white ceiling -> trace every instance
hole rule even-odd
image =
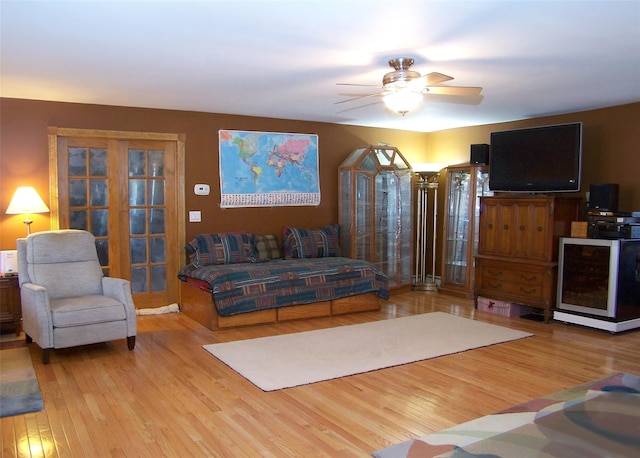
[[[375,0],[221,1],[57,1],[1,0],[1,97],[185,110],[324,122],[428,132],[455,127],[484,124],[579,111],[640,101],[640,1],[379,1]],[[470,100],[429,95],[418,109],[404,117],[386,110],[379,97],[335,104],[354,95],[377,92],[377,87],[352,88],[335,83],[381,84],[382,76],[391,70],[387,60],[397,57],[413,57],[416,62],[412,69],[424,74],[435,71],[455,77],[448,85],[483,86],[482,98]]]

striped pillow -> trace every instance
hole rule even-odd
[[[194,267],[200,267],[206,265],[232,264],[237,263],[250,262],[254,259],[256,255],[254,247],[253,234],[245,233],[213,233],[209,234],[201,234],[197,236],[190,242],[185,247],[189,255],[190,261]]]
[[[321,228],[315,229],[307,229],[286,227],[283,236],[283,245],[286,259],[330,257],[340,256],[339,235],[339,224],[331,224]]]

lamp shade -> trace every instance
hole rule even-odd
[[[41,213],[45,213],[50,211],[46,204],[41,198],[33,187],[18,187],[6,211],[7,214],[20,214]]]

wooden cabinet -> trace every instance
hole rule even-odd
[[[474,267],[474,257],[477,251],[478,239],[478,225],[481,196],[493,195],[488,186],[488,167],[484,165],[463,164],[446,167],[445,207],[443,225],[442,261],[440,291],[453,295],[469,298],[473,297],[473,285],[475,276]]]
[[[508,256],[545,261],[552,261],[557,259],[559,234],[555,234],[557,218],[560,218],[562,234],[568,228],[570,234],[570,222],[577,220],[576,210],[573,204],[573,200],[563,201],[556,198],[502,198],[483,199],[481,223],[482,229],[479,240],[479,252],[485,255]],[[568,227],[564,227],[568,220]]]
[[[545,322],[551,318],[551,311],[555,307],[558,251],[560,237],[570,236],[571,222],[579,219],[580,198],[538,196],[532,197],[508,196],[481,197],[478,252],[476,259],[476,274],[475,295],[526,305],[544,310]]]
[[[550,309],[551,302],[555,297],[555,275],[556,267],[551,265],[530,264],[522,262],[518,263],[484,258],[477,260],[477,275],[478,295],[491,298],[505,300],[544,309]]]
[[[13,328],[18,336],[21,331],[21,307],[19,286],[17,274],[10,276],[4,276],[0,277],[0,325],[2,329],[9,328]]]

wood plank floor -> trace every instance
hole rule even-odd
[[[139,317],[136,350],[128,352],[125,340],[52,352],[50,365],[42,365],[40,349],[33,343],[30,347],[45,406],[41,412],[0,419],[2,456],[91,457],[244,457],[368,456],[377,449],[417,437],[618,371],[640,374],[640,331],[617,334],[555,322],[547,324],[519,318],[507,318],[473,310],[472,301],[434,293],[410,292],[391,297],[381,311],[213,332],[180,314]],[[529,332],[533,337],[406,365],[266,394],[202,349],[203,344],[295,332],[385,319],[435,311],[442,311]]]

